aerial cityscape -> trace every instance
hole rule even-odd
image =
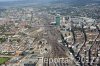
[[[100,66],[100,0],[0,0],[0,66]]]

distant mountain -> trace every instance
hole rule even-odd
[[[12,6],[23,5],[38,4],[45,4],[52,1],[56,1],[54,0],[18,0],[14,1],[0,1],[0,7]]]
[[[84,5],[92,3],[96,3],[100,4],[100,0],[54,0],[56,1],[52,1],[52,3],[66,3],[64,4],[68,3],[67,4],[80,5]]]
[[[100,0],[18,0],[16,1],[10,1],[0,2],[0,7],[11,6],[12,6],[16,5],[14,6],[19,5],[24,5],[37,4],[41,4],[54,3],[52,4],[59,3],[67,3],[77,5],[82,5],[90,3],[100,3]]]

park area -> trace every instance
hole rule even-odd
[[[0,57],[0,65],[3,64],[9,60],[11,58],[5,57]]]

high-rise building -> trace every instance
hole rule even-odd
[[[64,16],[62,22],[65,23],[66,21]]]
[[[57,15],[56,18],[56,25],[59,26],[60,26],[60,15]]]
[[[30,22],[30,26],[32,26],[33,16],[33,12],[31,10],[31,17]]]

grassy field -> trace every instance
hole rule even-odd
[[[0,65],[3,64],[9,60],[11,58],[5,57],[0,57]]]

